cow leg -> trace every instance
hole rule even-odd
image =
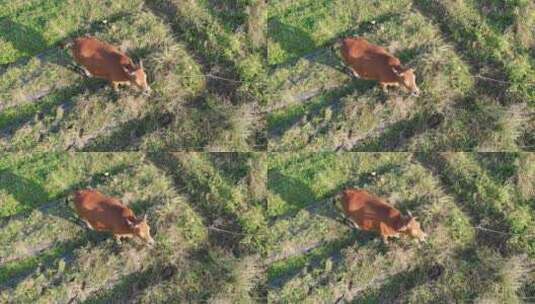
[[[90,230],[95,230],[94,228],[87,220],[83,219],[82,220],[87,226]]]
[[[118,245],[122,245],[121,236],[122,235],[118,235],[114,234],[113,236]]]
[[[91,72],[84,67],[81,67],[82,71],[84,72],[85,76],[89,77],[93,77],[94,76],[90,73]]]
[[[113,90],[117,92],[119,89],[119,83],[117,82],[112,82],[111,85],[112,83]]]
[[[380,233],[383,241],[385,245],[388,245],[388,237],[390,236],[389,233],[389,229],[385,223],[381,222],[379,226]]]
[[[360,229],[360,228],[357,223],[356,223],[352,220],[348,218],[345,219],[348,221],[349,221],[351,227],[356,229]]]
[[[380,85],[382,89],[382,91],[386,94],[388,94],[388,85],[385,83],[380,83]]]
[[[347,71],[350,77],[353,76],[357,78],[361,78],[359,74],[351,67],[346,66]]]

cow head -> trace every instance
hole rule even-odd
[[[155,241],[152,238],[150,234],[150,228],[147,222],[147,218],[146,215],[141,219],[136,218],[130,219],[126,219],[128,225],[130,229],[132,229],[134,235],[135,235],[150,245],[154,245]]]
[[[129,76],[130,81],[146,93],[148,93],[152,90],[148,84],[146,75],[143,68],[143,63],[141,60],[138,65],[133,65],[131,64],[127,65],[123,65],[123,69],[125,73]]]
[[[416,219],[416,217],[413,217],[409,212],[409,217],[405,219],[405,223],[399,230],[399,232],[403,233],[411,237],[412,238],[418,239],[418,241],[425,241],[427,235],[421,228],[420,224]]]
[[[420,91],[416,84],[415,75],[414,69],[410,68],[392,67],[392,71],[397,75],[399,83],[409,90],[413,96],[419,96],[420,92]]]

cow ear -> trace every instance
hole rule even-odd
[[[392,67],[392,72],[396,75],[400,77],[403,75],[403,71],[402,71],[401,67],[394,67],[396,66]]]
[[[133,76],[135,73],[135,69],[131,66],[133,65],[123,65],[122,67],[124,72],[131,76]]]
[[[135,223],[128,218],[126,218],[126,222],[129,228],[134,228],[136,225],[136,223]]]

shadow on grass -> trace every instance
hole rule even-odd
[[[186,200],[193,210],[203,218],[205,226],[211,226],[218,222],[223,222],[226,230],[234,232],[235,233],[223,233],[213,230],[208,230],[208,238],[210,244],[231,251],[237,256],[239,256],[242,248],[240,242],[243,237],[242,232],[242,228],[238,221],[237,215],[227,210],[223,206],[209,202],[208,194],[211,192],[209,185],[205,185],[200,181],[194,175],[181,165],[174,155],[163,153],[149,153],[148,158],[155,166],[167,174],[174,182],[176,191],[180,193],[186,191],[190,199]]]
[[[3,264],[0,264],[0,291],[4,288],[14,288],[27,277],[36,271],[43,272],[47,269],[55,266],[59,260],[63,260],[67,263],[75,259],[73,252],[76,249],[88,244],[97,245],[109,238],[109,234],[105,233],[97,232],[87,229],[85,224],[78,218],[70,208],[58,200],[52,204],[40,205],[33,204],[29,209],[4,219],[0,223],[0,228],[4,227],[12,220],[17,220],[24,219],[28,214],[34,210],[38,210],[49,215],[56,216],[64,219],[82,227],[82,237],[76,239],[58,242],[44,248],[36,251],[34,255],[27,257],[13,259]],[[51,199],[45,191],[40,186],[25,179],[18,178],[13,173],[8,174],[4,171],[0,173],[0,190],[4,185],[4,189],[11,193],[15,193],[16,198],[25,202],[41,201],[44,196]],[[108,170],[104,173],[97,173],[90,177],[88,181],[83,181],[73,185],[56,197],[64,197],[76,190],[84,188],[92,188],[104,182],[113,176],[127,169],[130,166],[124,165],[119,165]],[[139,211],[146,209],[147,202],[138,202],[132,207]],[[17,189],[23,189],[22,195],[17,194]],[[6,189],[4,181],[9,182],[10,187]],[[35,190],[28,191],[30,188]]]
[[[288,54],[289,60],[294,61],[299,57],[316,48],[316,44],[310,35],[302,29],[283,23],[277,18],[268,18],[268,34],[271,39],[278,44],[283,51]]]
[[[380,286],[373,286],[359,293],[364,295],[354,298],[350,303],[403,303],[403,295],[410,293],[411,290],[416,288],[420,285],[427,284],[440,278],[444,271],[444,266],[437,264],[430,265],[422,264],[413,268],[413,269],[400,272],[388,277],[388,279]]]
[[[374,239],[374,235],[371,233],[354,229],[348,234],[338,239],[326,242],[319,247],[315,248],[309,252],[305,252],[300,255],[294,256],[275,263],[271,265],[268,271],[268,287],[274,291],[280,290],[290,281],[301,273],[305,268],[308,273],[313,273],[313,270],[322,267],[324,261],[330,259],[333,263],[332,272],[336,271],[344,265],[344,258],[341,252],[344,249],[358,244],[358,246],[365,246]],[[281,261],[285,264],[278,265]]]
[[[483,20],[486,19],[489,21],[488,24],[492,26],[493,30],[497,33],[504,33],[510,26],[514,25],[515,21],[515,8],[521,8],[513,3],[515,2],[510,3],[499,1],[486,1],[482,2],[476,1],[474,4]]]
[[[189,53],[194,56],[201,67],[204,74],[208,74],[217,71],[217,76],[234,80],[239,80],[240,76],[235,62],[225,59],[218,50],[211,50],[211,48],[207,48],[205,42],[210,41],[209,33],[204,31],[197,24],[192,24],[187,17],[181,16],[180,12],[175,5],[171,1],[163,0],[145,0],[146,6],[157,16],[161,17],[172,29],[175,34],[177,42],[184,45]],[[205,79],[206,81],[206,92],[228,98],[234,105],[240,101],[238,89],[240,86],[240,82],[228,81],[209,77]]]
[[[443,114],[425,111],[415,113],[411,118],[399,121],[391,125],[384,130],[377,136],[374,134],[355,143],[353,145],[349,150],[359,152],[401,151],[406,151],[404,148],[405,144],[412,138],[426,132],[430,129],[438,128],[444,120]]]
[[[10,136],[25,124],[30,122],[33,120],[39,120],[43,119],[45,115],[51,114],[56,108],[62,105],[67,109],[71,109],[74,99],[78,96],[84,93],[84,91],[95,92],[104,87],[104,83],[100,80],[96,79],[86,79],[81,82],[72,86],[59,89],[55,91],[51,94],[40,98],[39,102],[27,104],[6,109],[0,115],[0,129],[4,136]]]
[[[470,180],[465,176],[459,175],[443,156],[439,154],[427,153],[418,153],[415,159],[425,168],[431,171],[434,176],[438,178],[445,190],[455,198],[455,203],[460,204],[461,209],[471,218],[471,223],[474,227],[480,224],[490,225],[495,230],[507,233],[510,229],[503,214],[490,208],[481,208],[481,204],[477,202],[477,194],[478,188],[474,181]],[[493,233],[477,229],[475,229],[477,243],[497,250],[503,255],[508,254],[507,242],[511,235]]]
[[[247,21],[247,15],[246,11],[247,7],[246,2],[234,1],[229,1],[207,0],[208,4],[206,8],[210,13],[214,17],[218,20],[220,24],[230,32],[235,32],[241,27],[246,25]]]
[[[165,110],[159,111],[152,111],[140,118],[134,118],[119,125],[114,132],[106,136],[98,137],[87,145],[82,147],[81,151],[91,152],[108,151],[135,151],[139,149],[139,141],[143,136],[164,128],[172,124],[175,119],[175,115]]]
[[[455,22],[449,15],[446,8],[446,4],[438,1],[413,0],[414,6],[427,18],[433,21],[438,25],[443,37],[448,41],[453,42],[457,49],[457,53],[462,55],[461,57],[467,58],[466,62],[471,66],[471,72],[474,76],[484,70],[486,77],[497,79],[507,79],[507,73],[504,68],[504,64],[491,58],[487,55],[478,51],[478,48],[474,48],[472,43],[478,40],[476,37],[477,33],[473,32],[466,28],[461,24]],[[502,84],[477,79],[475,87],[479,93],[490,96],[504,104],[507,87]],[[464,37],[461,40],[456,37]]]
[[[85,237],[59,242],[39,252],[35,255],[27,258],[14,260],[1,265],[0,270],[0,290],[10,288],[14,288],[32,274],[36,272],[44,272],[48,269],[55,267],[57,263],[61,260],[68,263],[76,259],[74,250],[88,244],[97,245],[107,239],[107,235],[90,230],[87,230]]]
[[[5,191],[13,197],[17,202],[23,206],[22,210],[17,213],[0,219],[0,227],[3,227],[12,220],[25,218],[31,212],[36,209],[45,214],[57,217],[59,217],[71,222],[76,223],[76,221],[72,214],[63,208],[57,208],[58,204],[56,201],[48,204],[43,204],[43,202],[49,202],[53,199],[41,185],[21,176],[15,174],[9,170],[0,170],[0,189]]]
[[[493,177],[494,181],[498,184],[505,184],[509,180],[515,176],[518,169],[517,162],[519,155],[518,153],[506,152],[489,152],[485,153],[477,153],[474,158],[485,171],[486,175]]]
[[[278,170],[272,169],[268,171],[268,189],[275,194],[277,194],[288,206],[286,214],[290,214],[295,215],[300,210],[310,204],[317,201],[319,199],[313,191],[303,182],[295,178],[284,175]]]
[[[281,136],[289,130],[298,126],[305,117],[308,121],[309,120],[316,116],[320,115],[324,109],[329,108],[333,110],[332,117],[337,117],[343,108],[343,104],[342,99],[356,92],[363,94],[374,88],[374,83],[370,81],[358,81],[330,91],[322,95],[319,102],[310,102],[307,104],[298,104],[293,108],[303,107],[303,109],[292,110],[287,108],[283,111],[288,112],[288,115],[275,119],[272,118],[268,120],[268,130],[270,138]]]
[[[7,17],[2,17],[0,20],[0,38],[5,41],[10,43],[13,47],[26,56],[30,56],[36,54],[46,48],[47,43],[42,34],[32,28],[14,21]]]
[[[140,150],[144,139],[154,133],[152,140],[158,144],[157,150],[176,151],[198,151],[210,148],[209,144],[218,139],[220,134],[232,128],[232,122],[236,109],[216,104],[212,101],[203,101],[199,104],[192,107],[187,106],[180,109],[166,110],[159,109],[150,111],[140,118],[134,118],[118,125],[111,134],[98,136],[76,148],[82,151],[132,151]],[[156,142],[163,135],[157,131],[167,131],[175,133],[172,141],[165,138]]]
[[[213,152],[208,154],[208,158],[221,176],[222,176],[227,180],[229,184],[238,184],[242,180],[248,176],[249,172],[249,161],[252,157],[251,153],[243,152]]]
[[[109,289],[96,291],[82,302],[84,303],[91,304],[103,303],[101,304],[108,303],[129,302],[134,299],[146,289],[152,286],[160,284],[162,282],[170,280],[174,274],[178,271],[174,265],[162,265],[157,263],[150,266],[146,269],[142,271],[132,273],[124,276],[114,285]]]
[[[174,280],[177,274],[180,281],[183,276],[188,278],[187,284],[197,286],[200,288],[188,289],[184,288],[168,289],[159,294],[159,299],[167,303],[178,303],[186,301],[192,303],[206,303],[216,295],[224,291],[221,288],[231,280],[234,279],[232,275],[232,259],[230,260],[225,256],[212,252],[209,244],[202,244],[199,248],[188,252],[186,257],[188,264],[180,268],[172,262],[159,258],[145,269],[141,271],[135,272],[122,277],[111,288],[97,291],[90,295],[83,303],[128,303],[140,301],[138,298],[144,294],[146,290],[153,286],[157,286],[165,282]],[[187,276],[180,273],[188,273]]]

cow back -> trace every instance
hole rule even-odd
[[[82,190],[76,192],[74,196],[74,202],[76,211],[80,217],[90,223],[95,230],[102,231],[110,231],[116,234],[124,234],[131,233],[131,230],[127,224],[126,219],[134,220],[135,217],[132,211],[128,208],[121,204],[120,200],[108,197],[95,190]]]
[[[129,75],[124,71],[123,66],[129,66],[133,67],[133,63],[131,59],[113,46],[92,37],[83,37],[75,39],[71,49],[74,58],[77,63],[85,67],[90,73],[96,77],[103,78],[112,81],[129,81]]]
[[[362,38],[355,38],[351,37],[343,40],[341,52],[345,63],[358,73],[363,79],[377,80],[378,82],[393,83],[398,82],[398,78],[391,69],[395,66],[400,67],[400,62],[397,58],[390,54],[383,48],[379,46],[371,44]]]
[[[364,190],[352,189],[348,189],[343,192],[342,204],[345,214],[355,222],[362,230],[379,230],[379,224],[384,223],[394,231],[401,227],[401,215],[399,211],[376,196]]]

